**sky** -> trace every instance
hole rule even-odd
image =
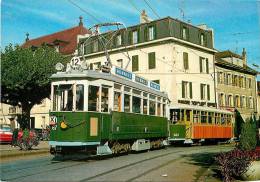
[[[170,16],[187,22],[188,20],[194,25],[205,24],[209,27],[214,29],[215,41],[215,48],[220,51],[228,49],[239,54],[241,54],[243,48],[246,48],[247,53],[248,65],[252,67],[252,63],[260,66],[260,0],[249,0],[245,1],[239,0],[1,0],[1,49],[10,43],[15,44],[22,44],[26,37],[25,35],[28,31],[30,40],[31,39],[73,27],[78,25],[79,20],[78,16],[83,16],[84,20],[84,26],[88,28],[98,23],[105,22],[122,22],[127,26],[135,25],[139,23],[139,16],[142,9],[145,9],[149,17],[154,20],[163,17]],[[253,67],[259,71],[260,69]]]

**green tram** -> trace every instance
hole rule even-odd
[[[168,132],[168,122],[166,116],[166,107],[168,100],[166,93],[160,91],[160,85],[154,82],[147,80],[132,73],[117,67],[112,67],[111,71],[103,72],[100,70],[90,70],[79,64],[73,64],[65,71],[60,71],[64,68],[59,68],[60,72],[55,73],[51,77],[51,96],[52,104],[50,114],[50,121],[51,129],[49,145],[51,154],[55,155],[60,154],[64,155],[69,153],[80,152],[93,155],[102,155],[115,154],[133,151],[138,151],[159,148],[167,144]]]
[[[191,106],[180,104],[169,108],[169,143],[179,143],[190,144],[200,142],[211,142],[226,141],[234,137],[233,127],[234,123],[234,113],[226,110],[222,110],[214,108],[198,106]]]

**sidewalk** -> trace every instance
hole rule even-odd
[[[31,150],[26,151],[24,150],[20,150],[20,148],[18,147],[13,147],[9,144],[0,144],[0,158],[14,157],[21,156],[29,155],[38,154],[48,153],[49,152],[49,148],[48,141],[40,141],[39,145],[37,146],[33,146]]]

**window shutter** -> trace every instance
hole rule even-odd
[[[148,53],[148,61],[149,69],[154,69],[156,66],[155,56],[155,52],[150,52],[152,53]]]
[[[140,43],[141,41],[141,34],[140,27],[137,31],[137,43]]]
[[[199,62],[200,61],[199,65],[200,63],[200,73],[202,73],[202,59],[204,58],[200,57],[199,60],[200,58]]]
[[[208,58],[206,58],[206,69],[207,75],[209,72],[209,67],[208,62]]]
[[[203,84],[200,84],[200,88],[201,96],[201,100],[203,100]]]
[[[188,58],[188,53],[184,52],[183,53],[183,59],[184,69],[189,69]]]
[[[207,85],[207,99],[210,100],[210,85]]]
[[[145,26],[144,31],[144,37],[145,41],[149,41],[148,40],[149,35],[147,34],[149,34],[148,27],[149,26]]]
[[[182,83],[182,98],[185,98],[185,85],[183,84],[185,84],[183,80]]]
[[[129,44],[133,44],[132,39],[132,31],[130,31],[128,35],[128,38]]]
[[[134,71],[138,71],[139,70],[139,66],[138,55],[134,55],[136,56],[132,56],[132,69],[133,73]]]
[[[157,32],[156,23],[154,26],[154,39],[158,38],[157,37]]]
[[[190,95],[190,99],[194,98],[193,97],[192,92],[192,82],[189,82]]]

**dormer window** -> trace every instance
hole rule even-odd
[[[149,32],[148,36],[149,40],[154,40],[155,38],[155,30],[154,26],[152,26],[148,28],[148,34]]]
[[[182,30],[182,39],[187,40],[188,38],[188,29],[185,27],[183,27]]]
[[[205,36],[202,32],[200,35],[200,45],[205,46]]]
[[[132,32],[132,38],[133,44],[139,43],[138,42],[138,31],[136,30]]]

